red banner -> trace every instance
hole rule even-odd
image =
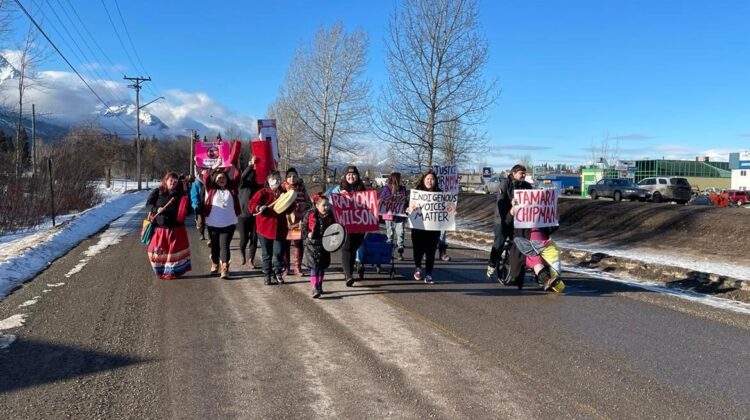
[[[252,150],[252,154],[258,159],[255,166],[256,172],[256,182],[262,185],[265,182],[267,174],[271,171],[276,169],[276,163],[273,157],[273,154],[271,142],[265,141],[251,141],[250,144]]]
[[[344,226],[347,233],[364,233],[379,230],[378,215],[378,205],[377,194],[375,190],[369,190],[365,191],[358,191],[350,193],[331,193],[330,196],[336,221]]]

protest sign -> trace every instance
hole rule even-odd
[[[405,209],[407,200],[407,195],[392,195],[378,201],[378,213],[382,216],[384,220],[393,220],[393,216],[399,216],[406,217]]]
[[[256,174],[256,182],[263,184],[268,173],[276,169],[279,159],[279,155],[276,124],[276,119],[261,119],[257,120],[258,130],[258,137],[252,140],[250,144],[253,156],[258,159],[255,166]]]
[[[517,202],[514,217],[514,228],[537,228],[555,226],[559,225],[557,217],[557,207],[558,193],[556,189],[532,189],[530,190],[515,190],[514,197]]]
[[[482,177],[485,178],[491,178],[493,172],[491,167],[483,167]]]
[[[440,231],[444,230],[455,231],[455,223],[457,202],[458,194],[449,192],[431,192],[412,189],[409,202],[408,214],[409,218],[409,224],[412,229],[418,229],[432,231]]]
[[[222,167],[229,166],[231,165],[230,152],[230,143],[226,141],[220,141],[213,142],[195,141],[195,151],[196,163],[199,168],[213,168],[218,161]]]
[[[357,191],[349,193],[344,192],[340,193],[331,193],[330,197],[336,221],[344,226],[347,233],[363,233],[379,230],[377,194],[375,190],[369,190],[365,191]]]
[[[438,186],[441,191],[447,192],[458,193],[460,189],[458,170],[456,165],[433,165],[433,172],[437,178]]]

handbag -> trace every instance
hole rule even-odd
[[[140,242],[145,245],[149,245],[154,234],[155,230],[154,222],[150,216],[143,220],[141,232]]]
[[[161,211],[157,211],[154,215],[149,214],[142,222],[142,226],[140,242],[145,245],[149,245],[154,234],[156,229],[154,219],[165,210],[168,206],[174,202],[174,198],[170,198],[170,200],[161,209]]]

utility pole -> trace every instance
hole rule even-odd
[[[189,171],[189,175],[192,177],[196,176],[195,171],[195,143],[197,134],[197,130],[193,129],[185,129],[190,131],[190,154]]]
[[[32,172],[35,176],[37,170],[36,153],[36,146],[35,123],[35,104],[32,104],[32,129],[31,150],[32,168]]]
[[[134,82],[132,83],[134,84],[127,86],[136,90],[136,123],[137,121],[136,130],[137,154],[136,158],[137,168],[137,188],[139,192],[142,188],[141,171],[141,151],[140,128],[140,91],[142,82],[151,81],[151,77],[130,77],[124,76],[124,79]]]

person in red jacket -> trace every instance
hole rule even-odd
[[[286,218],[286,213],[278,214],[270,207],[277,198],[286,191],[281,186],[281,174],[277,171],[272,171],[267,175],[264,187],[253,195],[248,204],[249,211],[256,216],[256,228],[260,243],[262,254],[262,269],[264,276],[264,285],[270,285],[272,276],[277,284],[284,284],[282,272],[283,268],[283,243],[286,239],[288,232],[288,226]],[[291,206],[288,211],[292,211],[294,206]]]

